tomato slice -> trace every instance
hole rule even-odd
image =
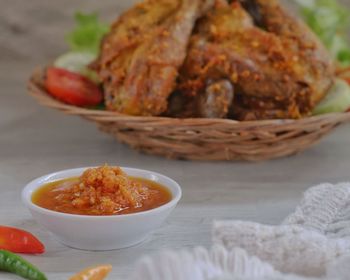
[[[101,103],[103,99],[103,94],[97,85],[85,77],[81,75],[71,72],[61,68],[49,67],[46,72],[46,79],[45,84],[46,88],[51,95],[60,100],[68,104],[82,107],[89,106],[93,106],[97,105]]]

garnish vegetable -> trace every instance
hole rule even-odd
[[[109,26],[103,23],[98,20],[97,14],[88,14],[78,13],[75,15],[76,25],[75,29],[66,36],[66,40],[70,48],[70,51],[58,57],[54,62],[54,67],[62,68],[72,72],[80,74],[86,77],[95,83],[99,82],[96,72],[89,68],[88,65],[94,61],[97,57],[99,50],[100,43],[103,37],[109,31]]]
[[[20,229],[4,226],[0,226],[0,249],[7,250],[16,253],[39,254],[44,253],[45,249],[44,245],[38,240],[35,236],[28,232]]]
[[[79,106],[95,106],[101,103],[103,99],[103,95],[98,86],[84,76],[68,71],[64,69],[53,67],[49,67],[46,72],[46,77],[45,84],[46,88],[51,95],[60,100],[68,104]]]
[[[25,279],[32,280],[47,280],[47,278],[40,270],[30,263],[19,256],[8,251],[4,250],[0,250],[0,271],[4,271],[12,273],[17,275]]]
[[[350,108],[350,88],[349,84],[345,81],[341,79],[336,79],[335,83],[330,90],[328,94],[316,107],[313,112],[314,115],[324,114],[327,113],[344,112]]]
[[[341,65],[345,67],[350,65],[350,41],[347,34],[350,26],[350,10],[340,4],[338,0],[294,0],[299,4],[300,8],[301,14],[306,22],[327,47],[335,59],[339,61]]]
[[[98,84],[99,80],[95,71],[92,70],[87,66],[95,60],[95,55],[89,52],[75,52],[71,51],[73,52],[68,52],[60,56],[54,61],[54,65],[55,67],[65,69],[71,72],[77,73],[82,75],[88,78],[92,81]]]
[[[67,35],[66,39],[72,51],[84,52],[88,52],[97,55],[99,50],[100,43],[103,37],[109,30],[109,26],[100,22],[99,22],[97,14],[94,13],[90,14],[85,14],[78,12],[75,16],[77,26],[72,32]]]

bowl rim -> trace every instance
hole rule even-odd
[[[49,178],[59,176],[69,172],[81,172],[89,168],[95,168],[99,166],[89,166],[83,167],[62,170],[50,173],[36,178],[32,180],[22,189],[21,196],[23,204],[29,209],[46,215],[50,215],[63,218],[95,219],[104,220],[125,219],[123,218],[141,217],[147,215],[153,214],[175,207],[182,197],[182,190],[179,184],[174,180],[167,176],[160,173],[144,169],[128,167],[119,167],[127,172],[144,172],[166,180],[172,185],[173,189],[168,186],[163,184],[172,194],[172,197],[170,201],[158,207],[140,212],[116,215],[85,215],[65,213],[44,208],[33,203],[32,198],[32,193],[44,185],[44,184],[69,178],[69,176],[53,179],[53,180]],[[153,180],[142,176],[135,176],[137,177],[144,178],[152,181]]]

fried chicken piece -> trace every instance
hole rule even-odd
[[[198,113],[200,117],[209,118],[227,118],[232,103],[234,98],[234,92],[233,85],[227,80],[220,80],[212,83],[211,80],[207,86],[206,86],[204,94],[201,94],[198,99],[198,103],[197,107],[198,109]]]
[[[185,96],[183,91],[178,91],[173,93],[169,101],[169,108],[166,115],[183,118],[186,117],[215,118],[227,118],[234,99],[234,91],[232,83],[229,80],[223,79],[222,80],[214,81],[209,80],[205,88],[203,93],[190,96],[191,95]]]
[[[118,21],[113,25],[110,32],[102,42],[100,57],[97,62],[97,69],[104,86],[106,105],[108,109],[131,115],[159,115],[167,109],[167,99],[174,89],[179,69],[185,59],[188,42],[196,20],[212,5],[214,0],[148,0],[135,6],[120,17]]]
[[[299,66],[298,73],[300,78],[299,82],[307,85],[309,93],[305,100],[301,100],[301,102],[309,102],[312,108],[323,98],[333,82],[335,75],[335,69],[331,57],[325,47],[310,28],[301,20],[293,16],[282,7],[278,0],[240,0],[258,25],[265,29],[269,32],[277,35],[281,40],[284,47],[291,50],[296,53],[296,65]]]
[[[204,17],[198,21],[195,31],[191,39],[188,54],[181,71],[180,82],[177,91],[182,93],[184,99],[190,104],[198,104],[195,100],[199,98],[205,91],[208,80],[221,78],[228,80],[235,86],[235,96],[231,113],[232,117],[241,120],[284,118],[298,118],[309,113],[318,101],[324,96],[331,84],[334,75],[329,55],[323,51],[323,47],[307,28],[290,16],[284,23],[283,16],[276,17],[280,26],[286,24],[285,29],[292,29],[299,32],[291,36],[287,36],[280,31],[270,32],[257,27],[254,23],[252,18],[238,2],[228,5],[221,2],[218,6]],[[271,7],[260,5],[258,11],[264,7],[265,14],[260,15],[263,20],[269,17]],[[192,110],[193,116],[197,116],[197,111],[194,105]],[[304,41],[306,45],[302,44],[304,37],[309,39]],[[322,66],[321,71],[316,70]],[[279,10],[283,10],[278,4]]]

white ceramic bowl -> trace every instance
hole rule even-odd
[[[132,214],[117,215],[109,216],[98,216],[76,215],[57,212],[46,209],[35,205],[32,201],[32,196],[35,191],[43,185],[50,182],[71,177],[80,176],[88,167],[83,168],[71,169],[46,175],[32,181],[25,187],[22,193],[22,200],[38,223],[50,231],[57,240],[70,247],[78,249],[98,251],[103,250],[111,250],[129,247],[138,244],[147,238],[154,230],[158,228],[176,206],[181,197],[182,192],[180,186],[173,180],[163,175],[150,171],[131,168],[122,168],[128,175],[148,179],[159,183],[167,187],[172,192],[172,198],[170,202],[159,207],[150,210]]]

